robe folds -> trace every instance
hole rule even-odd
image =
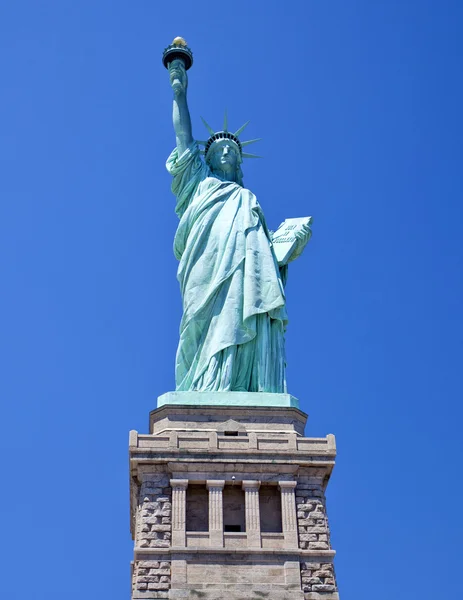
[[[172,190],[177,199],[176,212],[180,220],[174,242],[174,254],[179,261],[178,276],[183,302],[183,314],[180,329],[180,338],[176,359],[176,390],[181,391],[226,391],[285,392],[285,366],[284,333],[287,321],[283,280],[285,267],[280,271],[272,246],[262,210],[255,196],[247,189],[234,182],[224,181],[212,173],[208,165],[201,159],[197,142],[193,143],[180,157],[176,148],[169,157],[166,166],[173,177]]]

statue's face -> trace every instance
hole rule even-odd
[[[212,156],[208,157],[208,161],[213,171],[220,171],[228,173],[234,173],[236,170],[239,163],[239,155],[234,145],[225,140],[222,142],[216,142],[213,147],[209,152],[213,152]]]

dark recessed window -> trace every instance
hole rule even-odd
[[[246,532],[245,517],[245,494],[240,485],[225,485],[223,492],[223,513],[224,531],[229,532]]]
[[[205,485],[190,484],[187,488],[186,495],[186,531],[198,531],[207,532],[209,528],[208,524],[209,508],[209,493]]]
[[[236,431],[225,431],[224,434],[226,436],[238,436],[238,432]]]
[[[276,485],[261,485],[259,492],[260,518],[262,532],[282,532],[282,519],[281,498],[281,494]]]

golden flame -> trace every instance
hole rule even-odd
[[[180,37],[176,37],[173,41],[172,44],[175,46],[187,47],[187,43],[184,38]]]

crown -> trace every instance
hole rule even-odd
[[[205,120],[202,116],[201,118],[206,128],[211,135],[207,141],[202,141],[198,140],[198,143],[204,146],[204,150],[200,151],[207,159],[207,155],[214,143],[226,139],[233,143],[236,147],[239,153],[240,158],[262,158],[254,154],[252,154],[243,152],[243,147],[261,140],[261,138],[245,141],[241,141],[238,136],[242,133],[249,123],[249,120],[234,133],[228,131],[228,123],[227,112],[225,111],[223,130],[215,132]]]

